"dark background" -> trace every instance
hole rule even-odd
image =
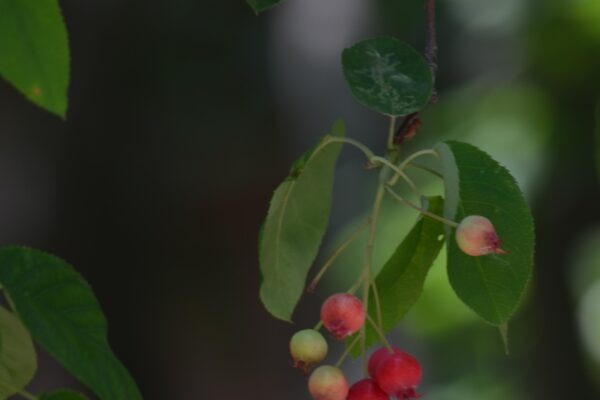
[[[62,5],[70,37],[72,72],[66,123],[32,105],[3,81],[0,89],[0,242],[41,248],[69,261],[90,281],[108,317],[112,347],[136,379],[146,399],[308,399],[302,375],[288,367],[287,343],[293,331],[316,323],[319,303],[331,290],[341,290],[352,268],[340,267],[314,297],[302,300],[293,327],[266,314],[258,299],[257,231],[273,189],[284,177],[291,162],[322,135],[339,116],[346,120],[349,134],[380,150],[385,145],[386,119],[358,106],[345,86],[338,59],[343,48],[373,35],[395,35],[422,49],[424,12],[420,1],[292,0],[258,18],[242,0],[204,2],[187,0],[82,2],[63,0]],[[458,0],[439,3],[440,63],[439,82],[440,102],[423,114],[424,127],[412,150],[448,137],[474,142],[510,168],[524,188],[537,222],[536,270],[530,293],[511,328],[512,354],[506,358],[497,331],[479,320],[453,297],[441,264],[434,272],[421,301],[393,335],[393,340],[419,357],[426,373],[422,389],[430,399],[600,399],[600,187],[595,165],[595,110],[600,94],[600,10],[597,0]],[[371,203],[373,176],[362,171],[360,154],[345,150],[339,167],[329,243]],[[54,362],[43,354],[32,391],[77,384]],[[356,379],[360,363],[347,362],[348,375]],[[397,238],[379,237],[381,247],[390,247]]]

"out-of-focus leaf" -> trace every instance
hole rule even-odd
[[[268,311],[277,318],[289,321],[296,305],[304,291],[306,276],[316,256],[328,223],[330,210],[335,166],[342,144],[331,140],[334,136],[344,136],[344,126],[341,120],[334,125],[331,135],[327,135],[314,147],[293,164],[289,175],[274,192],[266,219],[259,232],[259,258],[262,280],[260,291],[261,300]]]
[[[69,82],[69,51],[67,33],[59,5],[58,0],[0,0],[0,74],[22,93],[31,101],[41,107],[64,118],[67,110],[67,90]]]

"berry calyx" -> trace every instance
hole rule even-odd
[[[317,368],[311,375],[308,382],[309,391],[314,400],[346,400],[349,389],[348,383],[342,371],[336,367],[325,365]]]
[[[384,347],[379,349],[372,354],[369,359],[368,366],[368,372],[371,377],[374,377],[376,372],[377,368],[381,362],[383,360],[392,355],[387,348]],[[394,354],[404,354],[398,347],[392,346]]]
[[[375,381],[371,379],[365,379],[356,383],[351,387],[348,395],[347,400],[388,400],[389,396],[381,390]]]
[[[321,308],[321,320],[326,328],[336,339],[341,340],[353,334],[361,329],[365,321],[365,311],[362,302],[356,297],[350,294],[344,293],[339,293],[331,296],[324,302]]]
[[[491,254],[507,254],[507,252],[500,248],[501,240],[498,236],[494,227],[490,220],[482,216],[472,215],[464,218],[460,223],[456,231],[456,242],[460,249],[467,254],[473,256],[479,256]]]
[[[416,359],[407,353],[402,352],[401,354],[395,353],[390,355],[382,359],[377,367],[374,378],[378,385],[386,394],[395,396],[401,400],[415,398],[419,397],[415,391],[420,382],[422,374],[420,365]]]
[[[294,361],[294,367],[303,369],[306,373],[315,365],[322,361],[326,357],[328,350],[328,344],[322,335],[318,331],[311,329],[306,329],[297,332],[292,337],[290,341],[290,352]]]

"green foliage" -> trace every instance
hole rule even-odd
[[[246,0],[248,4],[252,7],[256,14],[258,14],[278,4],[281,0]]]
[[[418,52],[408,45],[394,38],[384,37],[362,41],[349,48],[345,49],[342,55],[342,61],[345,77],[355,98],[361,103],[372,110],[391,116],[403,116],[418,111],[428,104],[432,91],[433,83],[431,71],[425,60]]]
[[[69,80],[69,52],[67,34],[58,2],[57,0],[0,0],[0,74],[5,78],[31,101],[41,107],[64,118],[67,110],[67,91]]]
[[[0,399],[5,399],[15,394],[17,390],[23,389],[30,382],[34,375],[37,368],[37,362],[35,350],[30,334],[22,324],[19,319],[6,309],[0,306]]]
[[[87,398],[81,394],[70,390],[59,390],[57,391],[44,393],[38,397],[38,400],[87,400]]]
[[[438,255],[444,243],[444,228],[440,222],[421,216],[419,220],[397,248],[378,274],[375,280],[380,300],[383,328],[386,334],[402,319],[418,299],[422,291],[426,276]],[[432,197],[427,200],[429,204],[428,211],[438,215],[443,215],[443,199],[439,197]],[[371,324],[367,323],[367,347],[380,339]],[[369,307],[369,314],[377,323],[377,314],[374,294],[371,289]],[[353,355],[358,356],[361,352],[358,347],[353,350]],[[351,343],[352,339],[346,343]]]
[[[455,231],[447,229],[446,234],[448,241],[448,272],[450,281],[458,296],[482,318],[492,324],[499,326],[507,322],[516,310],[525,291],[532,274],[534,245],[533,221],[527,204],[517,184],[508,171],[485,153],[473,146],[465,143],[450,141],[436,145],[437,149],[442,158],[445,192],[444,217],[458,221],[469,215],[481,215],[491,220],[502,241],[502,249],[509,251],[508,255],[492,255],[477,257],[468,256],[459,249],[455,241]]]
[[[36,341],[55,358],[72,374],[96,393],[101,399],[112,400],[130,400],[141,399],[141,395],[129,374],[112,352],[107,340],[107,326],[105,318],[95,297],[86,281],[67,263],[54,256],[35,250],[16,247],[0,248],[0,283],[3,287],[10,304]]]
[[[332,141],[332,137],[344,135],[344,123],[339,121],[333,126],[332,135],[327,135],[312,149],[304,155],[293,165],[289,175],[274,192],[267,215],[259,236],[259,258],[262,277],[260,297],[268,311],[276,317],[285,320],[290,320],[294,309],[304,290],[306,276],[316,256],[328,223],[332,193],[334,169],[342,144]]]

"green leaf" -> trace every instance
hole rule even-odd
[[[42,393],[38,398],[38,400],[88,400],[85,396],[79,393],[69,390],[58,390],[58,391]]]
[[[534,246],[534,231],[533,220],[528,206],[515,180],[507,170],[478,148],[465,143],[449,141],[437,145],[436,148],[442,159],[445,188],[445,201],[444,214],[446,218],[459,222],[468,215],[480,215],[489,219],[494,225],[499,236],[502,240],[502,248],[510,254],[473,257],[462,252],[458,247],[455,240],[455,230],[447,228],[448,246],[448,272],[450,282],[459,297],[481,317],[493,325],[500,326],[506,323],[515,312],[524,294],[532,274]]]
[[[410,46],[394,38],[383,37],[363,41],[343,51],[342,62],[345,78],[355,98],[365,106],[380,113],[392,116],[403,116],[418,111],[426,106],[431,96],[433,85],[431,70],[422,56]]]
[[[64,118],[67,110],[67,91],[69,80],[69,52],[67,34],[58,2],[57,0],[0,0],[0,74],[19,90],[31,101],[41,107]]]
[[[420,217],[416,224],[400,244],[378,274],[375,280],[380,301],[383,326],[385,333],[389,332],[406,314],[418,299],[422,291],[426,276],[438,255],[444,243],[444,229],[441,223],[426,217]],[[443,209],[443,199],[439,197],[430,197],[428,201],[428,211],[438,215],[442,215]],[[379,340],[379,336],[370,323],[367,321],[367,347]],[[369,314],[377,323],[377,313],[374,293],[371,289],[369,305]],[[357,346],[353,351],[353,356],[358,356],[362,352]],[[353,338],[346,343],[351,343]]]
[[[59,258],[36,250],[16,247],[0,248],[0,283],[3,287],[9,301],[15,311],[36,341],[55,358],[74,376],[96,393],[102,400],[129,400],[142,399],[138,389],[127,371],[112,352],[107,339],[107,324],[99,304],[87,282],[68,264]]]
[[[331,204],[334,173],[335,166],[342,144],[331,140],[334,136],[344,136],[344,124],[339,120],[334,126],[331,135],[327,135],[314,147],[293,164],[289,175],[274,192],[265,222],[259,234],[259,258],[262,280],[260,291],[260,297],[266,308],[273,316],[290,322],[293,311],[303,292],[307,274],[316,256],[328,223]]]
[[[17,391],[26,387],[33,377],[37,368],[37,362],[35,350],[30,334],[22,324],[20,320],[4,307],[0,306],[0,399],[5,399],[17,393]]]
[[[247,0],[247,3],[252,7],[256,14],[258,14],[278,4],[281,0]]]

